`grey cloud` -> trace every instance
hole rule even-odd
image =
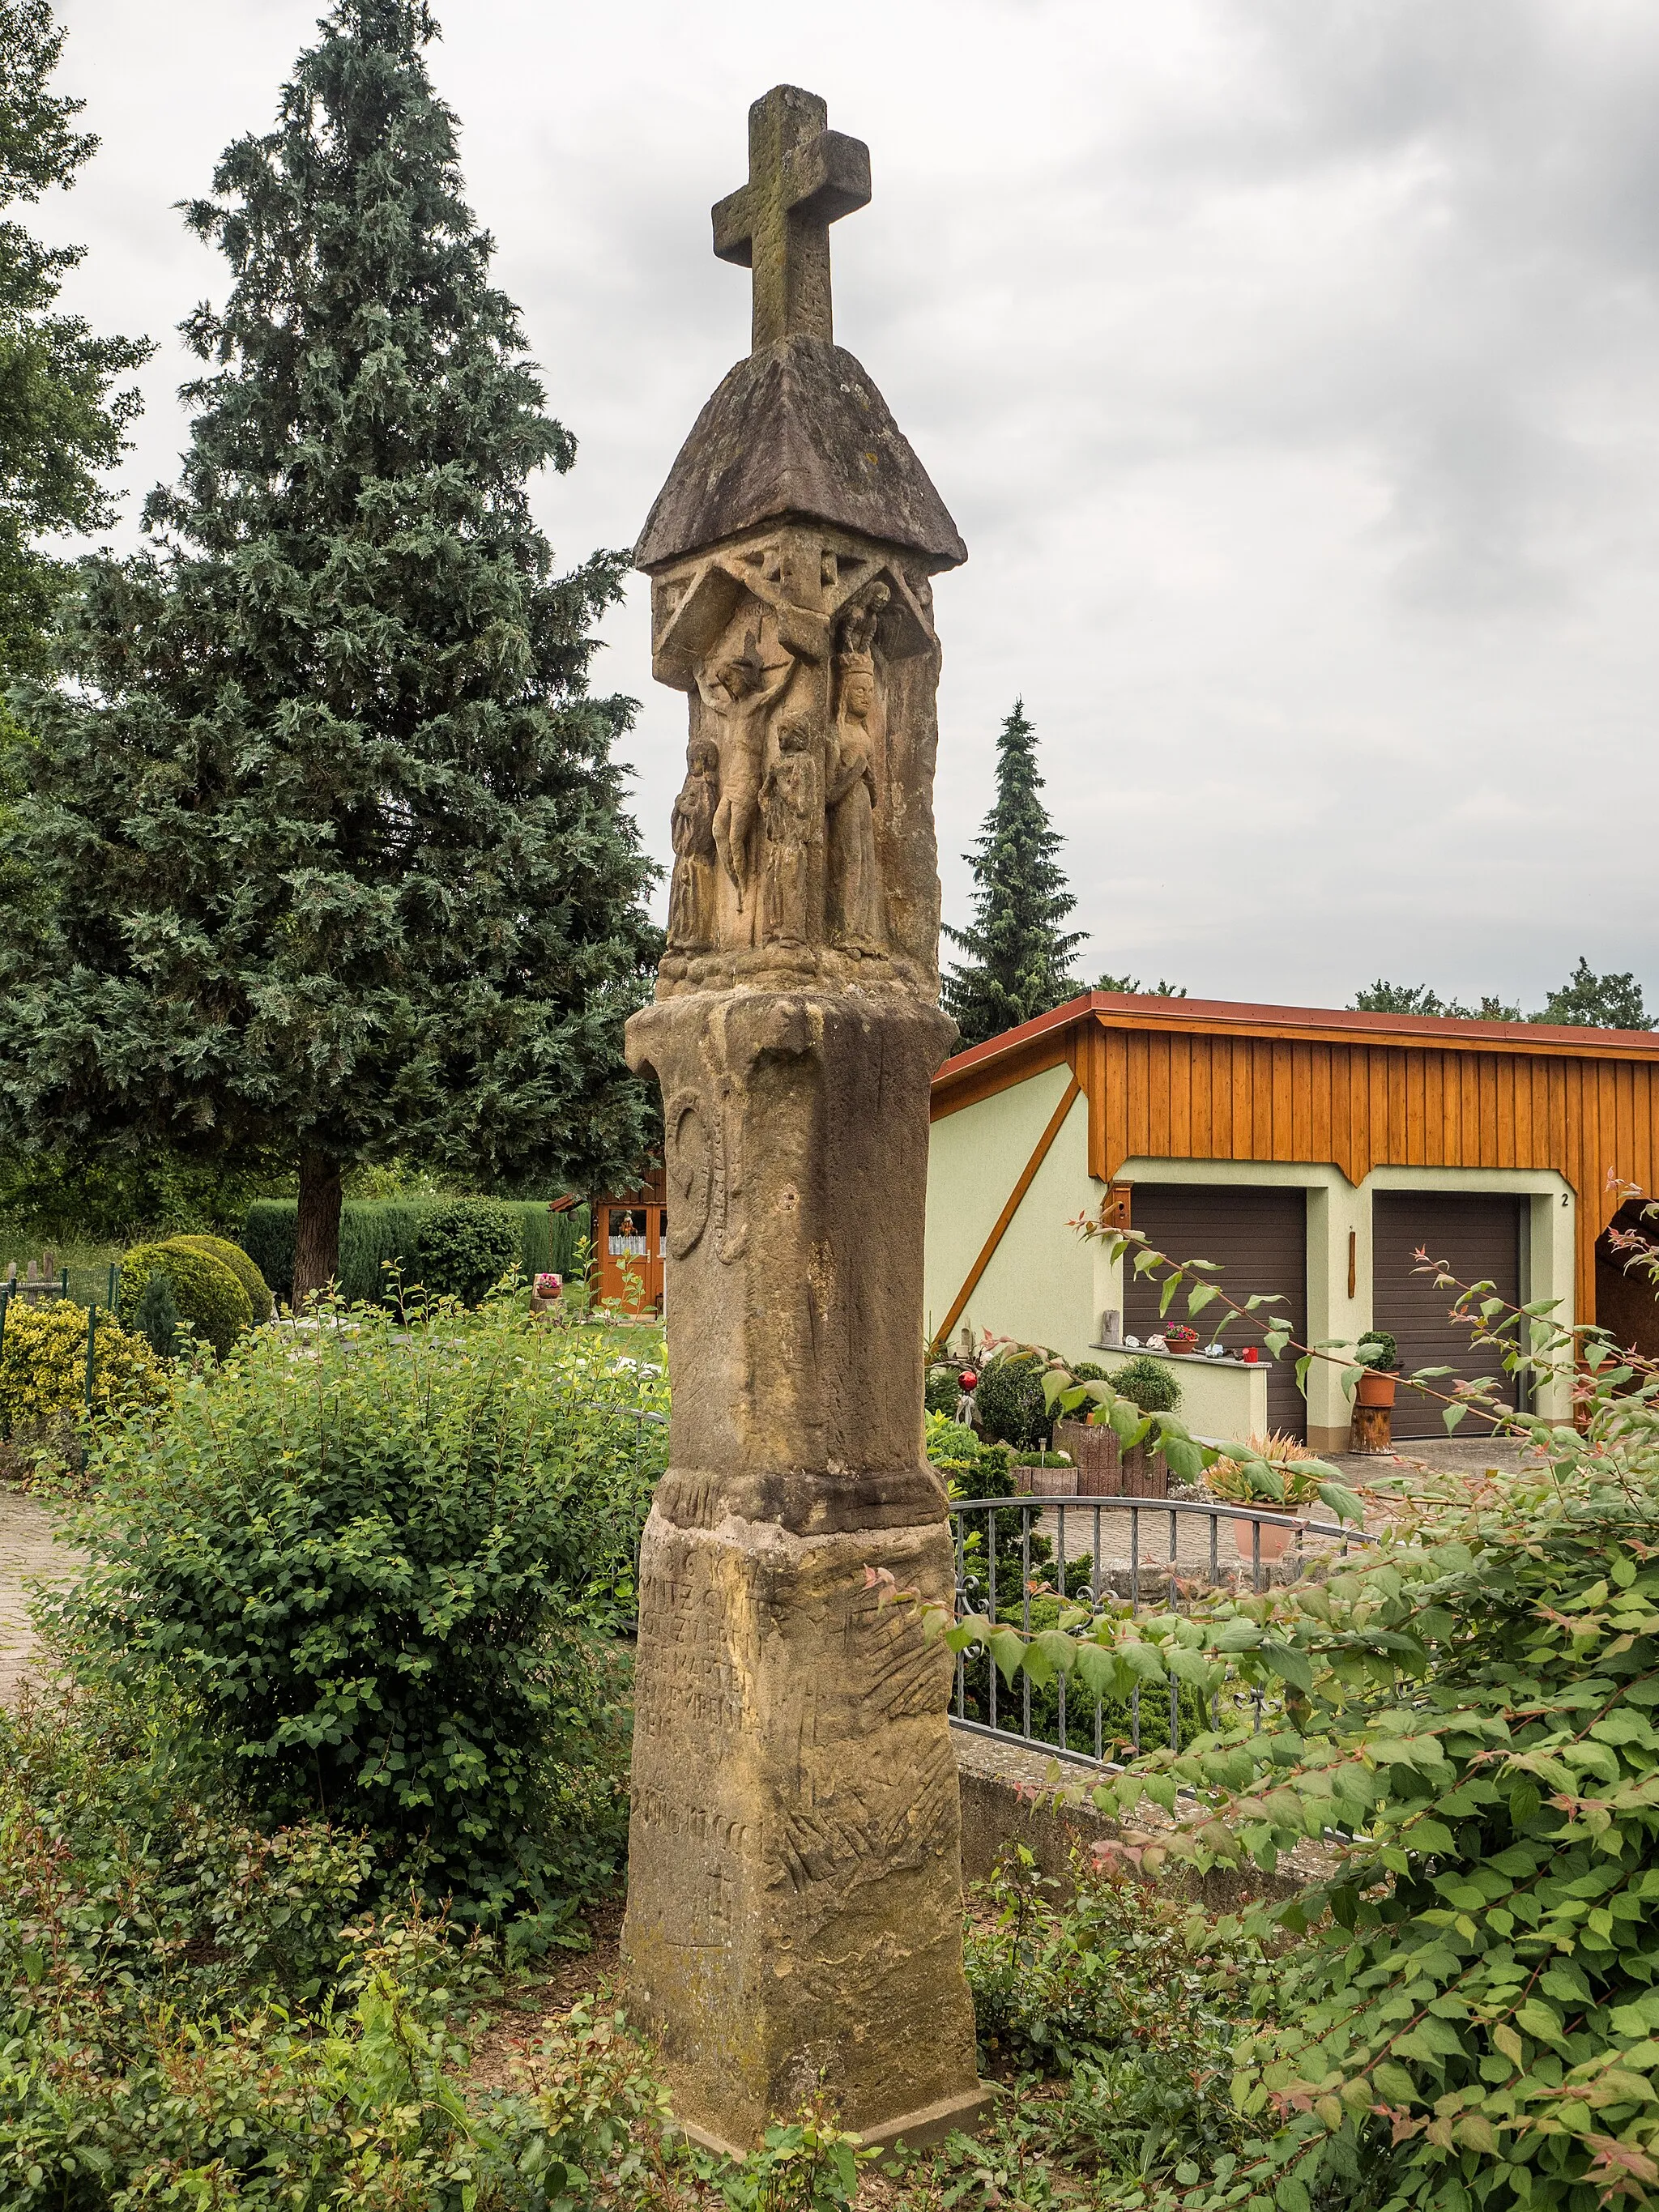
[[[1175,974],[1203,990],[1336,1002],[1381,970],[1536,1000],[1577,955],[1659,981],[1659,912],[1608,839],[1658,811],[1659,366],[1659,17],[1645,0],[847,0],[831,21],[719,0],[555,10],[538,0],[438,0],[447,28],[434,69],[462,117],[469,188],[580,457],[574,476],[538,487],[537,510],[563,556],[631,540],[701,401],[747,341],[745,281],[708,255],[708,205],[743,175],[746,102],[780,77],[812,84],[873,151],[875,204],[836,232],[838,333],[875,375],[968,535],[972,558],[939,592],[946,647],[939,807],[948,915],[962,912],[964,849],[988,800],[994,728],[1017,690],[1032,711],[1096,964]],[[72,81],[106,150],[52,222],[92,245],[75,303],[107,326],[166,333],[222,276],[170,211],[234,134],[263,125],[319,0],[65,0]],[[633,742],[641,825],[659,854],[684,739],[683,702],[651,685],[643,592],[608,621],[601,680],[643,701]],[[172,474],[184,429],[170,395],[187,365],[171,344],[153,370],[133,485]]]

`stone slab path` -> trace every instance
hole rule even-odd
[[[39,1647],[28,1615],[29,1583],[34,1580],[64,1581],[73,1577],[82,1560],[80,1553],[53,1540],[56,1517],[49,1510],[10,1484],[0,1481],[0,1703],[12,1703]]]

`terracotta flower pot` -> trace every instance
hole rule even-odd
[[[1395,1375],[1368,1369],[1359,1376],[1357,1389],[1357,1404],[1377,1407],[1392,1407],[1395,1403],[1398,1377]]]
[[[1275,1561],[1283,1557],[1292,1539],[1300,1534],[1303,1524],[1298,1519],[1294,1526],[1284,1526],[1266,1522],[1256,1522],[1241,1518],[1232,1521],[1235,1539],[1241,1559],[1248,1563],[1256,1558],[1255,1536],[1260,1530],[1260,1558],[1264,1561]]]

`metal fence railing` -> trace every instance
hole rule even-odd
[[[1008,1498],[953,1501],[949,1509],[956,1559],[956,1613],[1006,1621],[1027,1635],[1055,1624],[1064,1606],[1082,1602],[1179,1612],[1202,1593],[1239,1589],[1258,1590],[1376,1539],[1337,1522],[1218,1502],[1109,1496],[1073,1499]],[[1173,1748],[1216,1717],[1194,1687],[1179,1684],[1115,1701],[1079,1693],[1062,1673],[1040,1688],[1023,1668],[1013,1686],[1004,1681],[989,1654],[981,1649],[957,1655],[951,1717],[956,1727],[1091,1765],[1110,1765],[1143,1748],[1143,1717]]]

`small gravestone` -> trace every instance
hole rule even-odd
[[[629,1023],[629,1059],[659,1081],[665,1107],[671,1452],[642,1544],[625,1970],[632,2012],[655,2033],[679,2122],[706,2142],[741,2149],[821,2085],[842,2122],[875,2142],[935,2140],[981,2112],[972,2008],[961,1964],[958,1785],[946,1714],[953,1662],[908,1606],[880,1603],[879,1576],[948,1606],[955,1582],[945,1496],[922,1455],[922,1256],[930,1080],[953,1035],[938,1006],[939,889],[932,805],[939,653],[930,580],[966,558],[954,524],[864,368],[831,340],[829,223],[869,199],[867,150],[829,129],[822,100],[780,86],[750,111],[750,181],[714,210],[715,252],[753,269],[753,348],[706,404],[647,521],[635,558],[651,577],[654,673],[689,699],[687,776],[674,811],[670,927],[653,1004]]]

